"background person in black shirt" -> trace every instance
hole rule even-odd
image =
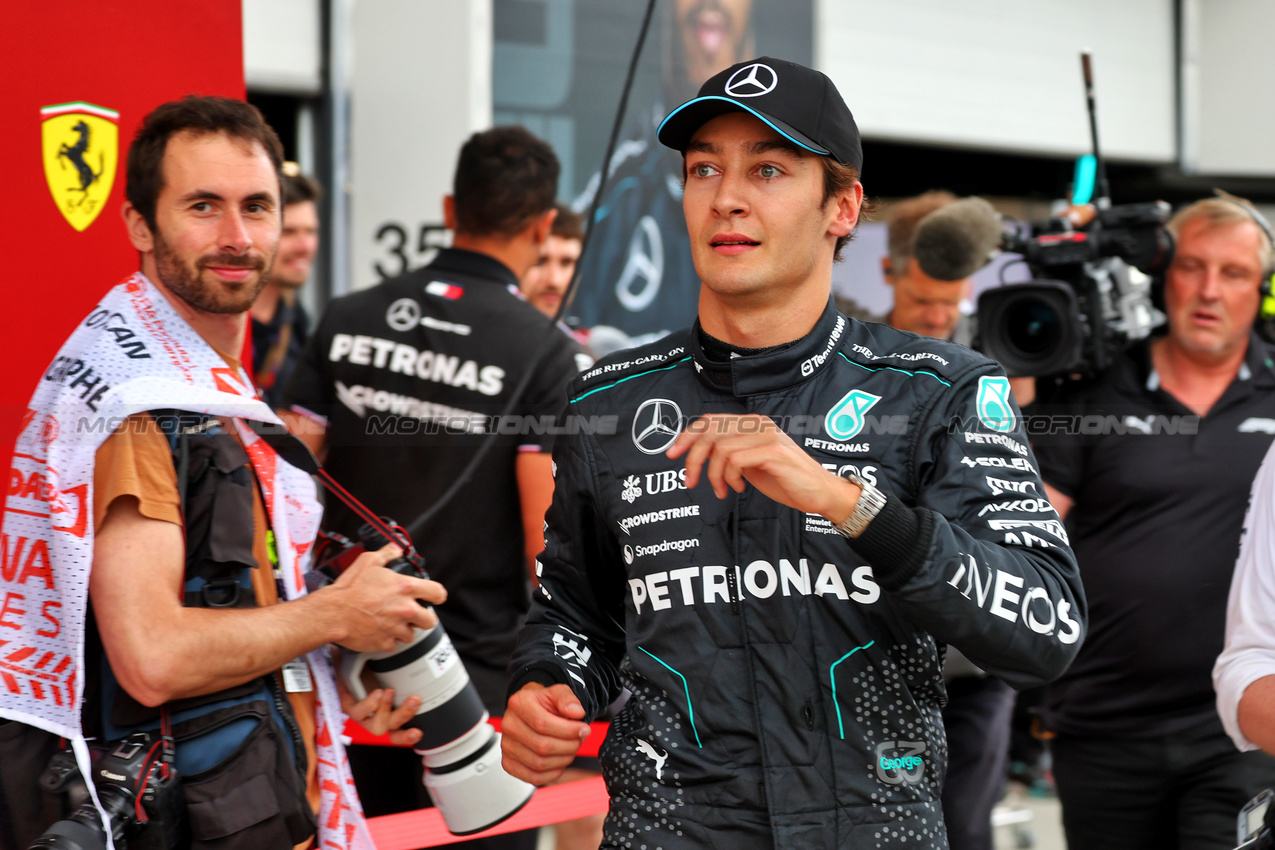
[[[332,302],[283,396],[292,424],[315,451],[325,452],[328,471],[368,507],[408,525],[434,505],[497,428],[494,444],[456,498],[413,535],[432,577],[452,576],[451,603],[438,613],[489,712],[502,714],[506,666],[529,601],[528,563],[543,547],[543,519],[552,495],[551,434],[535,431],[505,432],[496,420],[539,352],[544,351],[510,422],[551,421],[565,404],[566,384],[588,361],[577,344],[516,293],[519,277],[536,262],[552,227],[559,165],[551,147],[519,126],[474,133],[461,149],[452,194],[444,198],[444,217],[454,242],[428,266]],[[410,752],[356,747],[351,763],[369,815],[418,807],[423,801],[418,757]],[[361,522],[343,506],[332,506],[324,523],[342,533],[353,534]]]
[[[1252,423],[1275,417],[1275,352],[1252,333],[1262,278],[1272,270],[1272,244],[1238,200],[1202,200],[1179,212],[1170,223],[1178,249],[1164,284],[1168,334],[1131,350],[1095,379],[1052,388],[1043,382],[1033,441],[1048,496],[1067,523],[1090,605],[1090,632],[1070,670],[1051,687],[1047,720],[1053,732],[1054,770],[1069,847],[1078,848],[1233,848],[1236,813],[1251,796],[1275,782],[1275,760],[1263,753],[1239,753],[1226,735],[1215,708],[1210,672],[1222,645],[1227,597],[1251,481],[1273,437]],[[1049,422],[1049,436],[1037,423]]]
[[[279,407],[282,391],[304,349],[309,330],[309,318],[297,298],[297,290],[308,281],[319,245],[319,224],[317,205],[322,193],[317,181],[299,172],[295,163],[285,163],[282,181],[284,198],[283,225],[279,251],[266,285],[253,303],[251,313],[253,376],[264,400],[273,408]]]

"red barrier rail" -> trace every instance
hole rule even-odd
[[[534,828],[606,812],[610,803],[602,778],[597,777],[538,789],[528,803],[509,819],[488,830],[461,838],[448,832],[437,809],[432,808],[372,818],[367,822],[377,850],[412,850],[465,841]]]

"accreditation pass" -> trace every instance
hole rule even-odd
[[[306,659],[302,657],[293,660],[285,664],[282,669],[282,675],[285,691],[289,693],[309,692],[313,690],[313,683],[310,671]]]

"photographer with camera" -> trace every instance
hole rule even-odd
[[[110,832],[135,847],[252,848],[311,845],[317,832],[323,847],[371,848],[339,739],[344,721],[326,647],[330,642],[368,651],[390,649],[436,621],[416,600],[444,601],[442,585],[381,569],[400,553],[394,546],[365,554],[330,587],[305,595],[300,572],[321,514],[310,477],[282,460],[247,423],[282,424],[256,396],[234,355],[242,350],[250,306],[268,276],[281,236],[281,145],[254,106],[222,97],[192,97],[160,106],[145,118],[129,150],[124,220],[142,269],[111,290],[70,337],[36,389],[16,448],[11,475],[31,485],[8,495],[4,525],[5,543],[30,546],[27,573],[3,577],[24,605],[4,608],[10,648],[27,646],[33,666],[7,665],[2,716],[35,725],[19,737],[6,735],[0,759],[4,790],[64,787],[85,803],[68,821],[32,823],[32,796],[6,801],[9,814],[28,818],[9,835],[21,848],[48,826],[40,847],[106,847],[106,836],[85,794],[92,793],[111,814]],[[391,712],[391,695],[377,693],[358,704],[346,699],[352,713],[379,734],[408,720],[412,711]],[[42,777],[8,747],[36,747],[48,735],[66,736],[73,746]],[[67,774],[72,762],[96,783],[77,790]],[[90,772],[85,736],[95,738],[93,761],[110,767]],[[409,744],[421,734],[413,729],[393,736]]]
[[[1263,284],[1272,271],[1272,245],[1246,201],[1212,197],[1183,208],[1167,223],[1178,244],[1163,283],[1168,332],[1115,355],[1110,366],[1087,380],[1041,381],[1031,431],[1048,497],[1066,522],[1090,603],[1091,631],[1074,664],[1049,690],[1046,725],[1053,733],[1054,772],[1069,846],[1087,848],[1232,848],[1236,813],[1253,794],[1275,782],[1275,761],[1265,754],[1237,752],[1218,717],[1209,673],[1222,646],[1224,611],[1250,483],[1273,438],[1268,424],[1275,416],[1275,352],[1252,332]]]
[[[697,323],[661,341],[610,357],[573,381],[568,414],[620,413],[617,432],[566,435],[555,445],[556,482],[538,591],[513,660],[503,743],[506,770],[539,785],[552,781],[573,758],[591,720],[626,687],[632,695],[614,721],[600,755],[611,799],[604,845],[720,848],[946,846],[939,796],[948,759],[942,724],[941,643],[957,645],[978,664],[1020,687],[1059,675],[1084,635],[1085,603],[1067,544],[1035,549],[1009,543],[992,522],[1008,521],[987,480],[1030,491],[1040,486],[1007,380],[994,363],[961,346],[846,318],[831,303],[831,267],[860,219],[862,147],[851,112],[827,76],[791,62],[762,56],[714,75],[661,125],[659,141],[684,156],[684,215],[701,287]]]

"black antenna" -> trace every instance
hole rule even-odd
[[[1100,209],[1110,206],[1110,189],[1105,168],[1105,162],[1101,155],[1099,146],[1091,56],[1089,52],[1081,52],[1082,70],[1087,102],[1093,155],[1095,159],[1097,188],[1095,205]]]
[[[590,204],[585,221],[586,228],[580,254],[572,277],[553,318],[555,323],[561,320],[572,301],[580,282],[584,253],[588,249],[596,218],[611,169],[612,161],[619,137],[642,51],[658,0],[649,0],[642,22],[636,44],[631,56],[617,110],[605,152],[597,188]]]
[[[648,32],[657,0],[649,0],[630,61],[602,167],[598,186],[586,220],[586,230],[575,271],[552,322],[547,327],[548,334],[560,334],[557,324],[570,303],[579,284],[585,253],[589,248],[593,222],[610,175],[611,161],[626,111],[628,98],[634,82],[637,67]],[[496,432],[491,432],[470,461],[439,499],[406,527],[405,531],[410,536],[416,535],[468,483],[479,463],[492,447]],[[513,412],[528,386],[548,348],[546,344],[538,349],[499,417],[499,422]]]

